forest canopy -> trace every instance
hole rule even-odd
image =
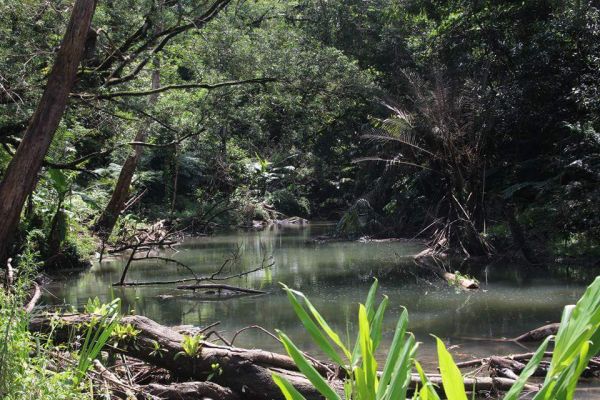
[[[68,99],[38,163],[22,175],[31,177],[19,197],[9,190],[9,166],[41,103],[75,2],[69,1],[2,1],[0,12],[0,103],[0,173],[4,200],[20,198],[14,224],[3,233],[4,257],[18,255],[27,241],[35,241],[43,262],[65,253],[76,260],[95,250],[97,236],[105,242],[128,222],[166,219],[175,226],[203,233],[222,228],[245,226],[291,216],[338,221],[339,236],[423,236],[436,250],[487,256],[510,248],[525,248],[526,258],[582,254],[597,249],[599,160],[598,103],[600,19],[595,1],[394,1],[390,0],[308,1],[99,1],[94,3],[71,87],[64,87]]]

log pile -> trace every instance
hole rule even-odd
[[[266,400],[282,398],[281,393],[271,377],[274,371],[285,377],[308,399],[321,399],[320,395],[305,377],[298,372],[292,360],[286,356],[262,350],[249,350],[203,342],[199,352],[193,356],[186,355],[182,346],[184,339],[182,334],[142,316],[127,316],[122,318],[121,324],[130,324],[139,332],[136,336],[109,349],[168,371],[173,376],[173,381],[167,384],[152,385],[147,388],[152,394],[162,393],[161,398],[198,398],[249,399]],[[73,314],[60,316],[60,325],[54,328],[53,335],[55,342],[68,342],[72,336],[73,330],[82,329],[92,319],[90,315]],[[50,318],[34,318],[30,324],[30,330],[40,332],[50,332],[52,323]],[[331,369],[322,363],[315,362],[315,366],[325,376],[333,373]],[[188,397],[192,387],[196,392],[196,397]],[[220,396],[212,397],[217,390]],[[209,375],[212,381],[206,385]]]
[[[179,399],[200,399],[231,400],[254,399],[259,400],[284,399],[272,377],[273,373],[284,376],[309,400],[323,398],[298,370],[292,359],[287,356],[268,351],[239,348],[231,345],[241,330],[229,341],[222,339],[226,346],[207,341],[214,331],[206,334],[196,352],[191,354],[185,350],[184,343],[187,338],[183,331],[161,325],[144,316],[126,316],[121,318],[120,325],[131,325],[136,334],[105,347],[105,351],[118,355],[116,363],[108,368],[95,359],[91,380],[119,398]],[[459,369],[474,368],[480,373],[484,368],[488,370],[489,376],[465,377],[465,388],[481,393],[508,391],[535,353],[525,353],[505,356],[494,356],[457,363]],[[51,333],[55,343],[67,343],[84,332],[96,316],[85,314],[65,314],[32,318],[29,329],[34,332]],[[343,383],[338,366],[311,359],[314,367],[343,396]],[[525,333],[510,341],[538,341],[556,333],[557,324],[549,324]],[[600,358],[593,358],[584,373],[584,377],[600,376]],[[547,352],[533,376],[544,377],[548,371],[551,352]],[[409,391],[421,386],[420,377],[415,373],[411,378]],[[437,374],[429,374],[428,378],[438,388],[442,387],[442,377]],[[200,331],[184,332],[191,335],[203,333],[212,328],[214,324]],[[526,386],[526,391],[535,392],[539,387],[530,384]],[[123,369],[128,372],[119,374]]]
[[[104,349],[121,357],[120,364],[107,368],[98,362],[94,362],[94,382],[99,382],[120,398],[185,399],[201,399],[230,400],[253,399],[260,400],[283,399],[281,392],[272,379],[272,374],[276,373],[285,377],[309,400],[323,398],[313,386],[297,369],[292,359],[284,355],[262,350],[253,350],[215,344],[204,339],[197,353],[192,355],[185,353],[183,345],[185,336],[174,329],[159,324],[143,316],[124,316],[119,323],[125,325],[130,324],[139,333]],[[85,328],[94,316],[82,314],[65,314],[65,315],[33,318],[30,323],[30,329],[35,332],[52,333],[55,343],[67,343]],[[507,391],[514,382],[514,378],[499,374],[488,377],[465,377],[465,388],[479,392]],[[313,365],[343,397],[343,383],[340,379],[339,367],[313,360]],[[420,377],[416,373],[411,377],[410,391],[421,386]],[[428,377],[433,384],[442,387],[441,375],[432,374]],[[120,376],[116,371],[126,368],[129,372]],[[537,387],[529,385],[526,390],[535,391]],[[57,317],[60,323],[56,324]]]

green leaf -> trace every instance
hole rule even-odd
[[[420,400],[440,400],[440,398],[433,386],[427,377],[421,365],[415,360],[415,367],[419,375],[423,386],[419,392],[420,396]]]
[[[345,346],[335,331],[333,331],[318,311],[304,294],[300,292],[290,289],[284,285],[284,289],[289,293],[293,295],[297,295],[303,299],[304,303],[315,319],[321,328],[329,337],[344,353],[350,362],[351,355],[349,351]]]
[[[362,361],[364,377],[364,381],[365,387],[361,389],[363,392],[368,393],[368,397],[363,397],[361,398],[369,399],[374,398],[377,388],[378,383],[377,372],[377,362],[376,362],[373,350],[373,342],[371,338],[370,326],[365,306],[361,304],[359,306],[359,333]]]
[[[405,336],[408,324],[408,313],[406,309],[404,309],[397,323],[393,340],[388,352],[388,356],[385,363],[380,380],[380,385],[378,389],[378,399],[382,396],[385,391],[393,373],[402,348],[405,342]]]
[[[436,337],[435,336],[437,343],[437,349],[439,361],[440,372],[441,374],[444,391],[448,400],[467,400],[467,396],[465,391],[463,378],[459,369],[456,365],[451,355],[447,350],[442,340]]]
[[[327,338],[319,329],[310,316],[302,306],[291,289],[284,285],[283,286],[286,291],[289,300],[295,312],[298,316],[309,334],[320,348],[324,352],[335,362],[342,366],[345,364],[341,357],[335,350]]]
[[[403,346],[391,376],[390,382],[383,398],[387,400],[401,400],[405,399],[411,375],[412,363],[416,350],[416,345],[412,334],[406,341]]]
[[[67,177],[63,171],[56,169],[52,168],[48,170],[48,175],[52,184],[54,188],[58,193],[59,195],[63,195],[68,191],[69,187],[68,181]]]
[[[280,389],[284,396],[286,400],[306,400],[304,396],[286,379],[274,373],[273,372],[272,378],[275,383]]]
[[[538,367],[543,358],[548,345],[552,337],[547,337],[537,350],[524,369],[521,373],[518,380],[513,384],[511,388],[507,393],[504,398],[504,400],[517,400],[522,392],[523,388],[530,377],[531,377]]]
[[[289,356],[292,358],[299,369],[315,387],[319,392],[329,400],[341,400],[337,393],[331,388],[325,380],[311,364],[289,338],[288,336],[278,330],[277,332]]]

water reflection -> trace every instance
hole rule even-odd
[[[577,283],[561,275],[531,272],[525,273],[511,265],[499,264],[484,267],[471,265],[460,267],[476,275],[484,285],[481,291],[469,293],[461,292],[442,284],[433,285],[422,280],[418,274],[406,273],[413,267],[410,257],[420,251],[421,244],[413,242],[371,243],[343,242],[316,245],[308,242],[309,238],[331,228],[327,226],[313,226],[303,229],[288,229],[218,235],[213,237],[188,240],[174,257],[192,267],[197,274],[209,274],[223,262],[238,245],[243,249],[239,265],[248,269],[259,265],[265,253],[274,257],[275,265],[272,269],[258,272],[230,283],[269,291],[267,295],[236,298],[223,301],[206,301],[191,293],[183,293],[169,286],[114,288],[110,284],[119,281],[123,260],[105,262],[80,275],[53,282],[45,299],[46,303],[64,303],[80,306],[90,297],[97,296],[103,300],[121,296],[126,310],[147,316],[167,325],[187,324],[203,326],[221,320],[220,329],[230,336],[241,327],[257,324],[269,330],[280,329],[286,332],[304,349],[316,351],[296,318],[278,284],[282,282],[307,294],[335,328],[345,336],[354,336],[357,304],[365,298],[373,277],[379,277],[381,284],[381,293],[390,297],[390,305],[384,328],[383,346],[389,345],[402,305],[409,309],[412,331],[423,344],[419,355],[426,365],[433,361],[433,341],[428,334],[433,333],[460,347],[455,348],[459,358],[516,352],[528,350],[511,343],[477,339],[511,337],[545,323],[558,320],[563,306],[576,301],[591,278],[579,273]],[[135,281],[170,280],[185,276],[187,271],[159,262],[134,264],[127,279]],[[238,337],[236,345],[281,351],[280,345],[264,333],[248,330]]]

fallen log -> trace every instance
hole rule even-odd
[[[211,374],[214,383],[231,389],[243,398],[265,400],[282,398],[281,392],[272,379],[272,372],[277,372],[287,379],[308,399],[321,399],[320,395],[305,377],[299,373],[292,359],[286,356],[262,350],[249,350],[233,347],[221,346],[204,341],[197,354],[191,356],[185,353],[182,344],[185,338],[182,334],[142,316],[126,316],[121,319],[121,324],[130,324],[140,333],[126,341],[120,343],[113,350],[165,369],[179,379],[190,379],[198,381],[206,381]],[[73,314],[60,317],[60,324],[53,330],[53,337],[56,342],[69,342],[74,329],[85,329],[86,324],[91,320],[92,316],[88,315]],[[52,323],[50,318],[33,318],[30,323],[30,330],[40,332],[50,332]],[[316,369],[324,375],[330,374],[330,369],[322,363],[313,363]],[[214,374],[213,365],[219,365],[220,374]],[[343,392],[340,381],[339,391]]]
[[[487,358],[482,358],[456,363],[457,367],[462,368],[467,368],[480,366],[484,365],[488,363],[491,357],[485,357]],[[535,353],[529,352],[530,353],[524,353],[504,356],[502,357],[509,360],[520,361],[527,361],[531,359]],[[552,357],[552,352],[545,352],[543,357]]]
[[[465,289],[473,290],[474,289],[479,289],[479,284],[476,280],[459,275],[447,272],[442,272],[442,276],[446,281],[452,285],[459,285]]]
[[[430,249],[426,249],[413,257],[416,264],[419,266],[429,270],[443,279],[453,286],[457,286],[469,290],[475,290],[480,288],[479,284],[477,280],[455,273],[451,273],[445,270],[436,260],[434,253]]]
[[[212,382],[185,382],[181,383],[174,383],[166,385],[154,383],[139,387],[143,392],[149,394],[156,396],[164,400],[194,400],[201,399],[224,400],[240,400],[241,398],[238,394],[228,388],[223,387]]]
[[[547,337],[552,335],[556,335],[560,326],[560,323],[552,323],[537,328],[527,332],[513,339],[514,341],[519,342],[538,342],[542,341]]]
[[[476,392],[505,391],[509,391],[516,380],[502,377],[463,377],[465,390],[469,392],[475,391]],[[439,375],[428,375],[428,379],[432,384],[441,388],[443,387],[442,377]],[[419,375],[414,373],[411,377],[411,389],[413,390],[417,387],[422,387]],[[526,384],[524,390],[534,392],[539,390],[539,386],[528,384]]]
[[[121,319],[120,324],[130,324],[140,333],[104,350],[121,353],[168,371],[177,380],[193,380],[189,382],[176,382],[168,384],[151,383],[134,388],[165,399],[193,399],[205,397],[221,400],[256,399],[260,400],[283,399],[281,392],[272,379],[272,374],[276,373],[286,378],[309,400],[322,398],[315,388],[298,370],[292,359],[281,354],[260,350],[250,350],[227,346],[222,346],[203,341],[202,345],[196,354],[191,355],[184,352],[182,344],[185,338],[182,334],[142,316],[126,316]],[[72,340],[74,330],[80,333],[94,317],[89,315],[72,314],[60,316],[58,325],[51,317],[31,319],[30,330],[40,332],[52,332],[55,342],[66,342]],[[467,390],[479,392],[506,391],[514,384],[514,380],[501,377],[465,377],[464,382]],[[336,391],[343,395],[343,383],[335,373],[335,368],[313,360],[312,365],[325,377]],[[413,391],[422,385],[419,374],[412,374],[408,391]],[[427,375],[432,383],[441,388],[443,384],[441,375]],[[527,385],[525,390],[534,391],[538,390],[537,386]],[[119,381],[106,375],[112,381]],[[214,372],[217,365],[218,372]]]
[[[181,285],[177,286],[177,289],[184,290],[194,290],[192,291],[201,290],[207,290],[212,289],[219,290],[224,290],[237,292],[255,294],[264,294],[267,292],[263,291],[254,289],[238,287],[230,285],[222,284],[198,284],[196,285]]]

